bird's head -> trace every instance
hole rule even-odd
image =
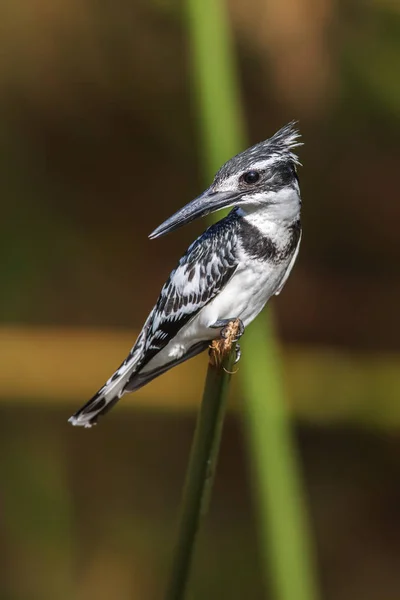
[[[298,179],[296,169],[300,163],[293,149],[302,144],[298,141],[300,136],[293,121],[274,134],[270,139],[263,141],[235,156],[224,164],[217,173],[211,186],[202,194],[181,209],[157,228],[149,237],[153,239],[172,231],[196,219],[221,209],[233,206],[242,208],[246,210],[256,210],[263,207],[268,208],[275,217],[282,219],[291,218],[294,211],[299,212],[301,200]]]

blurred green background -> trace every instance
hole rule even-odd
[[[193,89],[193,73],[184,4],[172,1],[96,2],[92,0],[4,0],[0,5],[0,147],[1,246],[0,409],[0,600],[161,599],[171,555],[182,484],[206,366],[206,356],[181,366],[125,400],[91,432],[69,427],[66,419],[98,388],[124,358],[173,265],[204,224],[197,222],[164,239],[149,242],[147,233],[205,187],[200,165],[199,120]],[[400,9],[393,1],[366,2],[230,0],[227,5],[236,51],[249,143],[256,143],[293,118],[298,119],[305,146],[300,149],[304,236],[298,262],[282,296],[272,302],[282,349],[284,382],[294,423],[315,549],[318,584],[323,600],[397,600],[400,596],[400,317],[400,207],[398,185],[400,126]],[[260,556],[252,491],[252,472],[241,417],[244,399],[239,377],[232,380],[232,409],[226,424],[211,511],[199,541],[190,598],[274,599],[263,587],[270,576]]]

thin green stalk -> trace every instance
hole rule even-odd
[[[253,473],[254,494],[259,524],[259,535],[265,567],[263,571],[270,572],[276,600],[316,600],[317,596],[312,552],[306,512],[304,508],[302,484],[294,440],[286,408],[287,404],[282,382],[281,363],[274,338],[270,314],[263,313],[247,332],[242,343],[243,354],[241,372],[247,412],[246,429]],[[241,108],[233,44],[224,0],[187,0],[188,32],[191,46],[193,82],[200,123],[202,162],[208,183],[222,163],[245,147],[244,120]],[[260,137],[268,132],[263,128]]]
[[[207,512],[218,456],[226,407],[228,385],[235,355],[233,348],[218,367],[209,364],[202,401],[198,417],[191,451],[183,497],[181,519],[169,583],[165,600],[183,600],[189,576],[196,538],[201,518]]]
[[[270,311],[263,315],[263,325],[250,328],[250,341],[255,349],[245,361],[241,370],[242,382],[247,404],[247,439],[251,461],[251,468],[255,502],[258,518],[264,563],[268,565],[277,600],[315,600],[319,597],[314,570],[314,559],[301,474],[283,384],[282,364],[278,344],[274,339]]]

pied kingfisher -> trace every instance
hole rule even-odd
[[[299,145],[299,133],[291,123],[281,129],[272,137],[242,152],[225,163],[216,174],[213,183],[204,193],[177,212],[148,236],[153,239],[172,231],[183,225],[217,210],[233,206],[233,210],[224,218],[207,229],[188,249],[172,272],[162,289],[156,305],[150,313],[136,342],[126,359],[95,396],[69,419],[73,425],[90,427],[126,393],[137,390],[159,375],[208,348],[211,340],[224,333],[224,328],[232,319],[239,319],[243,330],[257,316],[271,296],[281,292],[298,254],[301,235],[300,215],[301,199],[296,167],[300,164],[293,149]]]

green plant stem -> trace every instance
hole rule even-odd
[[[318,596],[315,579],[311,538],[309,532],[300,470],[290,422],[286,409],[287,403],[283,386],[281,363],[275,342],[270,310],[257,318],[257,323],[247,330],[242,346],[241,373],[247,412],[246,429],[253,478],[252,482],[259,526],[258,531],[264,565],[264,573],[270,572],[275,598],[279,600],[315,600]],[[245,147],[245,126],[242,112],[233,44],[226,7],[224,0],[187,0],[187,22],[192,58],[193,85],[200,123],[199,131],[203,167],[208,183],[222,163]],[[261,125],[265,134],[266,122]]]
[[[221,0],[187,0],[187,23],[191,56],[191,67],[190,71],[199,121],[198,133],[200,140],[201,163],[207,179],[212,178],[222,163],[244,148],[246,141],[244,120],[242,116],[240,96],[233,51],[233,42],[225,5]]]
[[[278,344],[275,339],[269,310],[263,316],[263,327],[251,327],[248,332],[254,349],[251,353],[251,360],[245,360],[240,372],[246,396],[247,417],[246,422],[247,445],[251,459],[250,468],[253,475],[252,479],[255,507],[258,515],[259,533],[263,563],[269,566],[276,600],[316,600],[318,596],[314,567],[313,549],[308,527],[308,519],[301,475],[283,383],[282,363]]]
[[[226,407],[228,385],[235,355],[234,347],[225,358],[220,366],[216,367],[210,364],[208,368],[203,397],[197,421],[190,457],[183,496],[181,519],[168,588],[166,593],[165,600],[183,600],[189,576],[190,568],[200,521],[207,511],[217,462]]]

